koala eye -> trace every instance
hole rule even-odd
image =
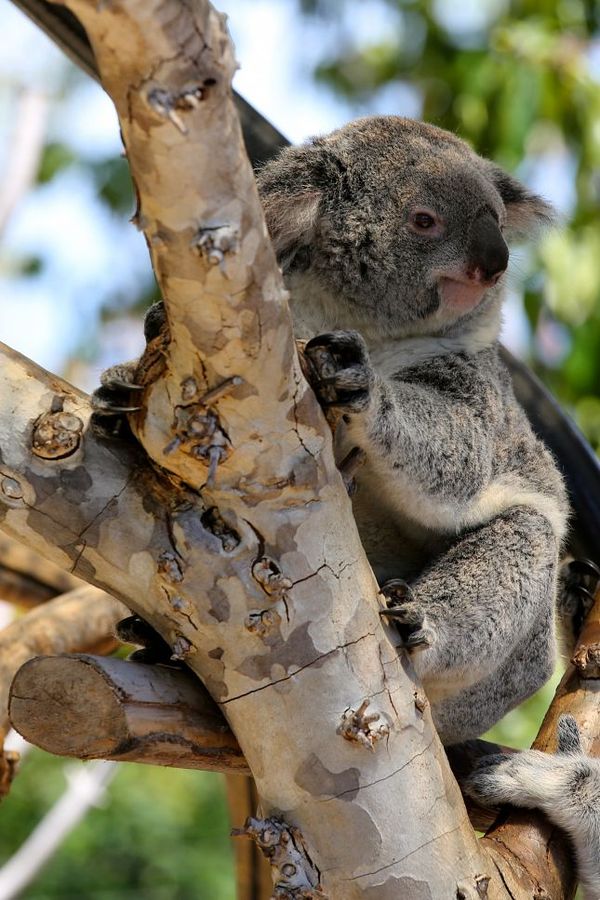
[[[428,233],[433,236],[441,233],[441,224],[438,220],[435,215],[428,211],[424,210],[416,210],[411,213],[409,221],[410,227],[417,233]]]
[[[418,213],[414,215],[413,220],[414,224],[423,229],[428,229],[434,227],[435,223],[434,218],[430,215],[426,213]]]

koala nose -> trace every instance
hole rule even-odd
[[[485,212],[474,221],[471,231],[471,239],[468,251],[468,270],[470,278],[485,283],[495,283],[508,266],[509,252],[497,222],[489,212]]]

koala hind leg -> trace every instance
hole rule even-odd
[[[530,695],[551,675],[553,665],[554,610],[558,553],[557,541],[549,521],[530,507],[515,507],[461,536],[420,575],[410,582],[410,592],[396,600],[390,613],[402,632],[402,626],[413,626],[415,622],[427,636],[428,646],[414,657],[415,667],[432,701],[454,695],[498,672],[512,655]],[[515,654],[525,636],[532,636],[536,632],[535,648],[544,647],[544,655],[539,657],[533,653],[522,658]]]
[[[572,716],[561,716],[558,726],[558,753],[553,755],[534,750],[525,751],[508,756],[501,754],[483,758],[475,772],[464,784],[465,791],[485,805],[511,804],[520,807],[541,809],[553,823],[567,832],[574,846],[578,871],[586,900],[600,900],[600,760],[587,756],[581,751],[578,728]]]

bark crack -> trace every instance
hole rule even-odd
[[[362,791],[388,780],[392,778],[401,772],[422,755],[428,752],[434,742],[433,738],[428,745],[423,750],[416,754],[391,773],[373,781],[359,786],[358,790]],[[356,788],[351,788],[319,802],[327,803],[334,799],[338,799],[349,793],[356,794]]]
[[[492,862],[497,871],[504,886],[511,899],[512,900],[518,900],[512,892],[507,882],[501,869],[494,858],[490,857]]]
[[[316,657],[290,674],[281,678],[267,683],[256,688],[237,695],[226,700],[218,701],[220,706],[224,706],[235,701],[259,692],[289,680],[297,675],[306,669],[327,658],[336,652],[345,650],[349,646],[356,644],[369,637],[374,637],[374,633],[369,632],[356,639],[335,647],[329,651]]]
[[[377,869],[354,876],[346,881],[354,881],[366,877],[370,877],[388,869],[403,862],[410,857],[427,846],[444,837],[462,829],[464,826],[464,818],[458,825],[439,834],[428,840],[398,859]]]

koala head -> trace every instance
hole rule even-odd
[[[258,181],[270,235],[291,293],[295,316],[303,317],[303,307],[319,308],[323,323],[330,327],[355,327],[367,334],[398,336],[422,333],[442,333],[486,304],[508,264],[507,240],[517,234],[529,234],[534,226],[552,219],[550,206],[493,163],[478,156],[459,137],[433,126],[392,115],[360,119],[330,134],[287,149],[262,169]]]

